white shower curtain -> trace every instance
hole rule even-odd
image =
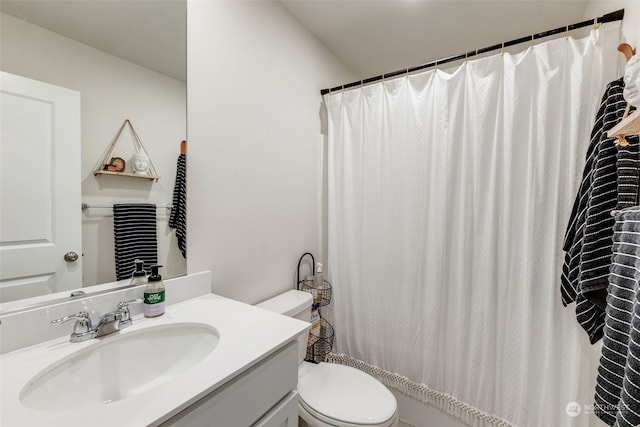
[[[583,39],[563,38],[537,44],[516,55],[502,54],[466,62],[452,71],[434,70],[324,96],[328,114],[328,247],[329,277],[334,287],[332,318],[336,332],[333,361],[353,364],[378,376],[390,386],[456,415],[472,425],[567,426],[598,425],[589,409],[593,401],[597,348],[590,347],[585,333],[576,323],[573,307],[562,308],[559,291],[563,236],[581,175],[595,113],[606,84],[617,77],[619,24],[607,24]],[[572,401],[580,405],[581,414],[571,418],[565,409]]]

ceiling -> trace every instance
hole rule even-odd
[[[587,0],[544,1],[540,0],[504,0],[498,1],[466,0],[279,0],[282,5],[362,79],[447,57],[532,34],[582,21],[586,6]]]
[[[186,0],[0,0],[0,11],[137,64],[177,79],[186,81]]]
[[[360,78],[364,78],[427,62],[583,20],[587,0],[502,0],[496,1],[470,0],[278,0],[282,6],[330,50]],[[181,80],[186,80],[186,0],[0,0],[1,11],[151,69]]]

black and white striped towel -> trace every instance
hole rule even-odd
[[[157,264],[157,233],[156,204],[113,204],[116,279],[120,280],[130,278],[135,268],[134,260],[139,259],[144,261],[146,271],[150,265]]]
[[[638,146],[638,136],[628,136],[629,147],[623,148],[615,145],[615,138],[607,137],[607,131],[620,121],[624,114],[627,103],[623,98],[624,82],[620,79],[610,83],[605,90],[592,131],[580,188],[575,200],[564,242],[565,258],[561,280],[561,289],[562,301],[565,306],[575,301],[577,320],[589,335],[591,343],[597,342],[603,335],[609,272],[611,257],[611,237],[613,233],[614,219],[609,215],[612,210],[635,205],[637,198],[637,186],[629,185],[636,179],[633,175],[637,176],[636,165]]]
[[[178,245],[183,255],[186,259],[186,205],[187,201],[186,184],[186,154],[180,154],[178,158],[176,178],[173,195],[171,215],[168,223],[169,227],[175,228]]]
[[[609,425],[619,427],[634,427],[640,425],[640,263],[640,207],[636,206],[619,211],[615,217],[612,264],[610,271],[602,351],[596,384],[595,403],[595,414]]]

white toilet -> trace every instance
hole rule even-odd
[[[392,393],[375,378],[357,369],[344,365],[325,363],[314,364],[305,361],[307,334],[302,334],[299,338],[299,370],[298,374],[299,416],[311,427],[390,427],[398,425],[397,402]],[[310,320],[312,297],[309,293],[295,290],[291,290],[261,303],[256,306],[265,309],[309,322]]]

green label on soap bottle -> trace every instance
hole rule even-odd
[[[161,303],[165,301],[165,290],[160,290],[162,291],[150,292],[144,292],[144,304],[157,304]]]

